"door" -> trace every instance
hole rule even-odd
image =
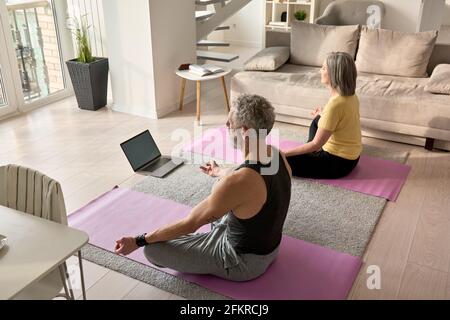
[[[4,82],[4,78],[2,70],[3,70],[3,68],[0,64],[0,116],[7,114],[14,110],[11,103],[10,102],[9,96],[10,94],[6,89]]]
[[[3,35],[0,40],[0,47],[4,55],[2,65],[4,86],[10,88],[6,90],[8,111],[12,112],[20,110],[25,111],[34,107],[50,103],[67,96],[72,93],[67,84],[65,67],[64,62],[73,51],[73,47],[66,45],[71,43],[69,30],[65,27],[65,17],[61,17],[57,12],[64,12],[64,8],[58,8],[54,5],[65,6],[65,1],[43,0],[38,1],[20,0],[0,0],[0,17],[1,21],[0,28]],[[14,101],[9,99],[14,96]]]
[[[0,27],[0,117],[5,115],[16,111],[17,103],[15,92],[15,88],[11,80],[12,76],[8,58],[7,50],[4,50],[5,37]]]

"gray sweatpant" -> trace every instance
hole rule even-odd
[[[278,249],[267,255],[243,254],[238,254],[230,244],[227,239],[226,234],[226,215],[222,220],[213,224],[211,232],[187,235],[174,240],[149,245],[144,248],[144,253],[149,262],[157,266],[174,270],[184,273],[201,274],[207,274],[234,281],[246,281],[254,279],[262,275],[267,269],[277,256]]]

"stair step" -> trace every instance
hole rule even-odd
[[[203,21],[214,15],[214,12],[205,10],[206,11],[196,11],[195,13],[195,17],[197,21]]]
[[[225,42],[221,41],[207,40],[202,40],[197,42],[197,46],[211,46],[222,47],[226,47],[230,46],[230,43]]]
[[[224,0],[196,0],[196,5],[208,5],[213,4],[220,3]]]
[[[239,56],[234,54],[222,53],[211,51],[207,51],[197,50],[197,58],[200,59],[210,60],[217,61],[226,62],[230,62],[239,58]]]
[[[215,31],[226,30],[230,30],[230,26],[220,26],[216,28]]]

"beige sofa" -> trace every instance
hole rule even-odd
[[[436,94],[425,91],[425,86],[429,83],[430,77],[410,77],[360,72],[357,83],[357,94],[361,102],[360,109],[362,126],[364,135],[390,140],[423,145],[430,149],[434,146],[440,148],[450,150],[450,94]],[[293,123],[303,125],[309,125],[311,120],[311,110],[315,107],[325,105],[329,98],[329,92],[320,82],[320,66],[309,66],[293,63],[291,40],[289,34],[277,33],[267,37],[267,47],[276,46],[291,46],[291,60],[273,72],[247,71],[239,72],[232,78],[231,89],[231,99],[235,98],[240,94],[245,93],[258,94],[266,97],[275,107],[278,121]],[[436,65],[445,63],[450,64],[450,45],[436,44],[433,48],[426,71],[431,75]],[[406,47],[405,55],[409,54]]]

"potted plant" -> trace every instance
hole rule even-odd
[[[307,12],[304,10],[299,10],[294,13],[295,18],[300,21],[304,21],[305,20],[307,16]]]
[[[107,58],[93,57],[90,44],[88,31],[90,27],[87,20],[87,16],[85,15],[79,19],[73,18],[68,18],[68,26],[75,38],[77,49],[77,58],[67,61],[66,63],[72,82],[79,108],[86,110],[90,110],[94,111],[106,106],[107,102],[108,76],[109,66],[109,62]]]

